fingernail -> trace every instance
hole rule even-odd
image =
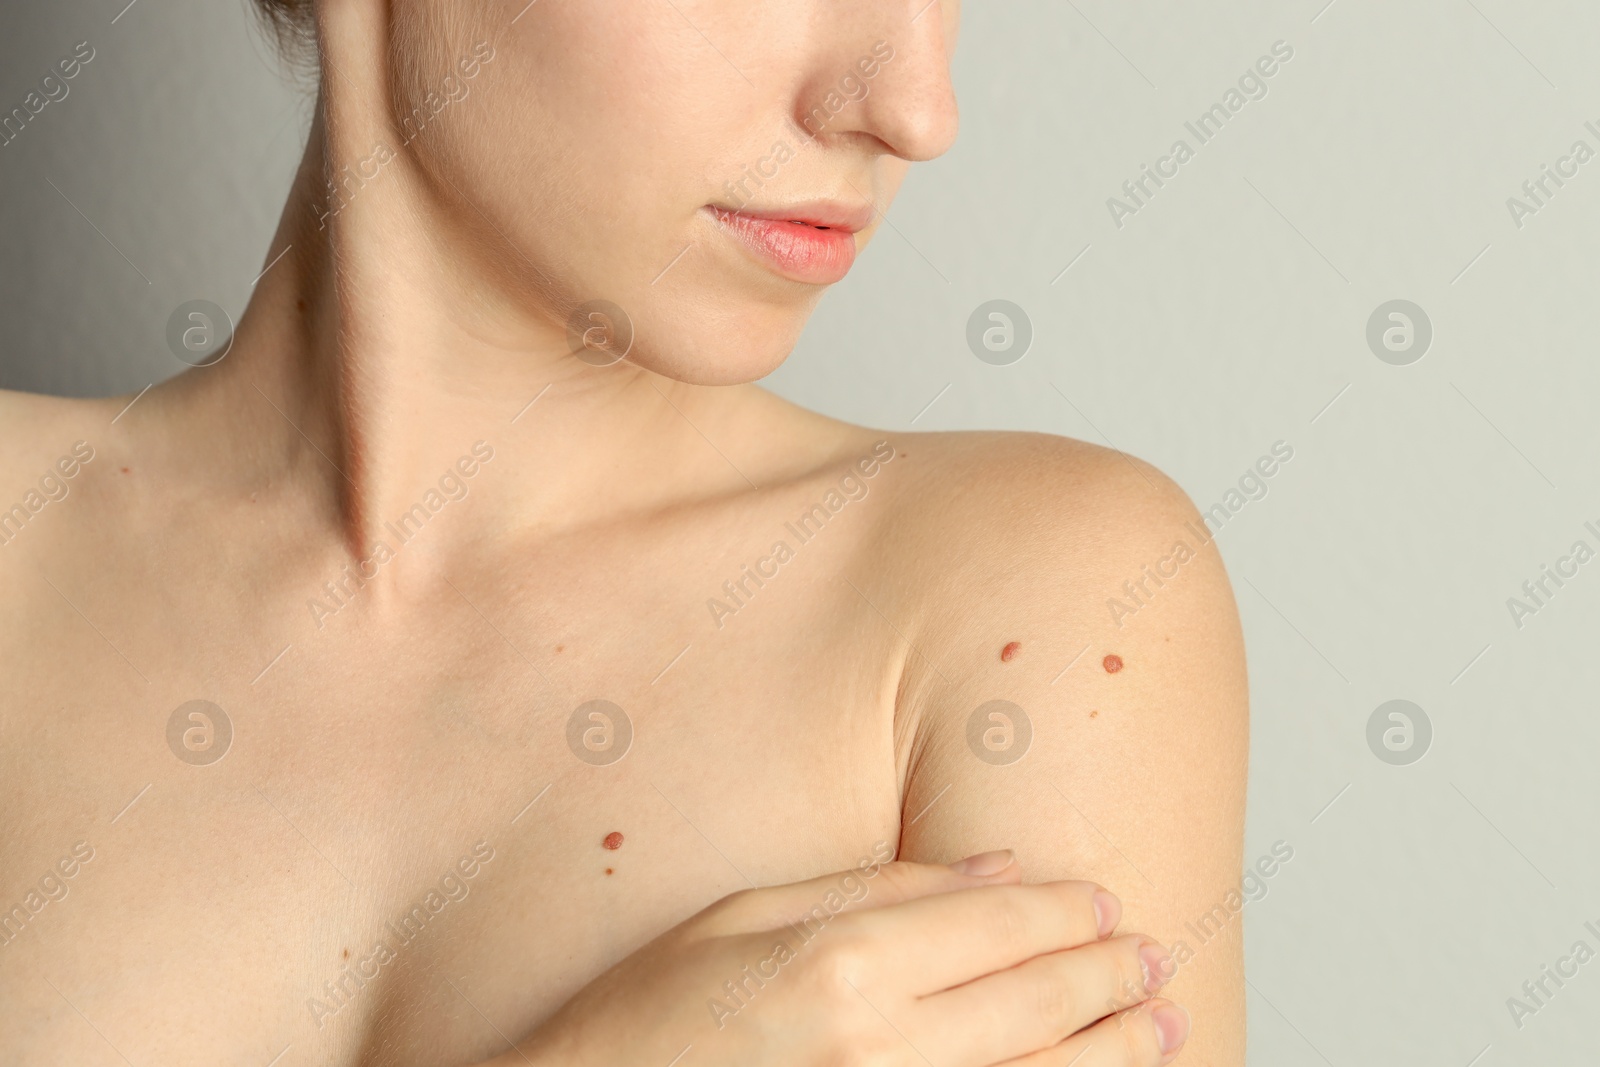
[[[1099,939],[1105,939],[1114,931],[1120,919],[1122,911],[1119,898],[1105,890],[1097,890],[1092,898]]]
[[[1171,959],[1161,945],[1152,942],[1143,946],[1138,952],[1144,973],[1146,991],[1150,993],[1156,992],[1172,978],[1175,972]]]
[[[1161,1053],[1165,1055],[1172,1052],[1185,1042],[1190,1030],[1190,1017],[1186,1009],[1174,1003],[1164,1002],[1153,1010],[1152,1014]]]
[[[995,874],[1008,868],[1016,859],[1013,850],[1006,849],[980,853],[949,864],[950,868],[960,874],[982,877]]]

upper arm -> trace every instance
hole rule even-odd
[[[901,689],[905,763],[901,858],[939,863],[993,848],[1015,848],[1028,881],[1086,878],[1114,891],[1125,905],[1121,931],[1147,933],[1171,949],[1180,969],[1163,993],[1188,1008],[1195,1022],[1183,1063],[1243,1064],[1244,1022],[1240,885],[1248,727],[1246,671],[1236,608],[1219,554],[1187,497],[1159,472],[1119,454],[1063,446],[1025,452],[1022,473],[1002,475],[949,519],[957,528],[972,523],[960,577],[939,582],[929,621],[917,632]],[[1022,646],[1008,663],[999,654],[1011,640]],[[1106,656],[1120,657],[1121,670],[1107,672]]]

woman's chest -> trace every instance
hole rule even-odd
[[[0,1059],[81,1054],[74,1062],[244,1062],[450,1064],[496,1055],[613,962],[727,892],[850,866],[899,833],[893,716],[895,639],[863,632],[852,617],[830,626],[771,597],[771,608],[682,635],[638,617],[599,622],[576,603],[550,635],[468,604],[426,632],[373,641],[357,627],[312,634],[251,679],[225,680],[174,655],[147,670],[150,694],[87,670],[81,678],[25,676],[6,807],[21,814],[0,851],[0,905],[11,913],[0,949],[0,997],[29,1019]]]

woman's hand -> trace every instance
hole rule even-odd
[[[988,853],[948,866],[907,863],[873,864],[800,883],[733,893],[654,940],[593,981],[514,1049],[488,1067],[724,1067],[878,1065],[914,1067],[1067,1067],[1152,1067],[1172,1061],[1188,1032],[1184,1009],[1150,996],[1173,971],[1164,949],[1138,934],[1111,937],[1122,912],[1117,898],[1090,882],[1067,881],[1025,886],[1011,853]]]

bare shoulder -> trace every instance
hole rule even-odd
[[[0,548],[8,548],[20,541],[27,541],[31,552],[44,552],[59,541],[62,531],[41,534],[40,530],[53,525],[51,512],[61,510],[68,497],[80,493],[96,468],[104,466],[116,432],[110,421],[120,406],[117,400],[85,400],[0,391]]]
[[[1187,609],[1232,611],[1226,578],[1201,517],[1183,489],[1154,466],[1131,455],[1070,438],[1026,431],[891,435],[901,467],[897,472],[896,525],[922,531],[905,547],[919,583],[940,600],[925,606],[939,615],[959,602],[1000,603],[1011,589],[1019,611],[1039,613],[1039,624],[1072,622],[1081,631],[1101,620],[1123,629],[1107,601],[1129,600],[1123,581],[1133,581],[1141,603],[1129,603],[1136,613],[1166,587],[1145,576],[1165,560],[1164,570],[1173,571],[1177,555],[1192,595],[1181,599]]]
[[[968,648],[983,647],[977,630],[1000,623],[1037,641],[1065,642],[1072,634],[1125,629],[1128,619],[1160,600],[1168,628],[1202,623],[1236,627],[1230,586],[1204,520],[1180,486],[1152,465],[1129,454],[1070,438],[1035,432],[902,433],[855,426],[785,406],[780,414],[794,420],[796,430],[778,436],[781,461],[812,477],[845,469],[858,470],[862,494],[872,493],[875,536],[860,563],[898,609],[897,624],[903,623],[960,659]],[[1168,582],[1182,572],[1182,595],[1173,595]]]
[[[1172,479],[1137,457],[1081,441],[1036,432],[888,434],[894,453],[881,480],[890,488],[880,521],[882,536],[867,581],[908,642],[897,717],[908,746],[923,744],[932,730],[964,729],[964,717],[981,694],[1024,696],[1047,707],[1095,696],[1109,685],[1142,709],[1118,728],[1156,727],[1170,714],[1210,716],[1194,726],[1228,745],[1218,756],[1242,775],[1247,721],[1247,681],[1242,637],[1232,587],[1206,518]]]
[[[98,437],[103,439],[113,432],[110,421],[128,398],[80,399],[0,390],[0,479],[0,490],[9,490],[18,477],[26,480],[28,473],[42,459],[61,451],[64,443],[68,452],[75,441]]]

